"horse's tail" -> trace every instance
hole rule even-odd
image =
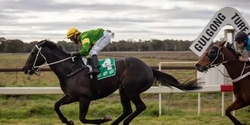
[[[198,82],[198,79],[190,80],[183,82],[185,83],[180,83],[177,79],[170,75],[154,69],[152,69],[153,71],[154,76],[156,80],[156,81],[160,82],[160,84],[170,87],[173,86],[182,90],[195,90],[203,88],[199,85],[202,83]]]

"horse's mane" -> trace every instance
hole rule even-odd
[[[236,51],[233,45],[234,44],[227,43],[226,47],[237,59],[239,56],[243,56],[238,52]]]
[[[44,48],[45,46],[51,49],[52,50],[54,50],[66,55],[70,54],[69,53],[68,51],[64,49],[65,48],[61,46],[56,44],[56,43],[53,42],[49,40],[43,40],[41,41],[37,44],[41,44]]]
[[[226,46],[226,47],[235,57],[238,61],[239,62],[241,61],[237,59],[239,58],[239,57],[243,55],[239,52],[237,51],[236,51],[234,47],[233,48],[233,44],[228,43]],[[246,67],[249,67],[250,65],[249,61],[247,64],[246,62]]]

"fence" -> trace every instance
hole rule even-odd
[[[233,87],[232,84],[224,84],[224,83],[221,85],[206,85],[202,87],[204,88],[198,91],[191,91],[194,92],[198,92],[198,115],[200,115],[201,105],[201,92],[221,92],[222,94],[221,105],[222,105],[221,109],[221,113],[223,117],[224,116],[225,108],[225,102],[224,104],[225,100],[224,98],[225,96],[225,92],[231,92],[233,91]],[[159,70],[166,69],[161,65],[166,64],[193,64],[193,65],[197,62],[159,62]],[[161,115],[161,93],[159,93],[159,115]],[[235,97],[232,93],[232,101],[236,100],[235,99]],[[233,112],[233,116],[235,114],[234,110]]]
[[[63,94],[60,87],[0,87],[0,95],[32,95],[49,94]],[[200,115],[201,107],[201,93],[204,92],[222,92],[222,101],[221,99],[222,105],[222,117],[224,114],[224,92],[227,92],[232,91],[232,86],[211,85],[210,85],[206,86],[203,86],[203,89],[199,90],[190,91],[188,92],[193,92],[198,93],[198,110],[197,108],[198,115]],[[166,93],[179,93],[186,92],[175,88],[162,87],[152,87],[143,93],[159,94],[159,115],[161,115],[162,105],[161,98],[161,94]],[[117,93],[118,93],[118,91],[114,92]]]

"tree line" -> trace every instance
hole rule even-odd
[[[193,41],[185,40],[177,40],[169,39],[161,40],[153,39],[151,40],[147,40],[143,41],[141,40],[137,41],[129,40],[121,40],[116,42],[112,42],[106,46],[103,50],[104,51],[187,51],[189,50],[189,46],[191,45]],[[25,53],[30,52],[33,48],[39,41],[35,41],[28,43],[26,43],[18,39],[8,39],[1,37],[0,38],[0,53]],[[76,45],[72,42],[60,41],[55,42],[55,43],[62,46],[68,51],[78,51],[81,47],[80,45]]]

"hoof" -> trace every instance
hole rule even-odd
[[[69,121],[69,124],[67,125],[74,125],[74,122],[73,121]]]
[[[105,120],[105,122],[111,121],[113,119],[109,116],[108,115],[104,116],[103,120]]]

